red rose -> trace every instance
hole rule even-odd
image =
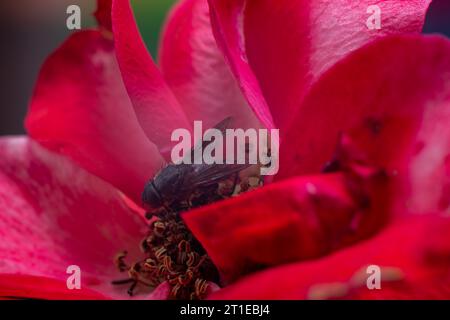
[[[183,0],[174,8],[166,25],[161,45],[159,70],[148,53],[138,31],[128,0],[98,1],[98,29],[74,33],[43,65],[25,123],[30,137],[3,137],[0,145],[0,297],[18,297],[84,299],[89,298],[126,298],[126,291],[110,283],[120,277],[111,259],[124,248],[130,257],[140,257],[138,243],[146,236],[148,225],[138,204],[145,184],[167,162],[171,147],[170,134],[175,128],[189,128],[193,120],[200,120],[211,126],[230,115],[243,127],[279,128],[281,136],[280,172],[263,188],[184,213],[181,218],[220,271],[222,290],[212,284],[209,298],[242,299],[413,298],[450,298],[450,219],[450,41],[440,37],[419,35],[429,1],[349,1],[265,0]],[[80,265],[83,279],[81,291],[66,289],[66,266]],[[365,283],[369,265],[380,266],[382,290],[369,290]],[[368,6],[376,4],[382,12],[381,29],[371,30],[367,27]],[[155,291],[141,298],[166,299],[173,287],[164,281]]]

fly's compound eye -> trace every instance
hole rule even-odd
[[[143,203],[148,205],[153,208],[158,208],[162,206],[163,202],[162,198],[159,192],[152,181],[146,185],[142,195],[142,199]]]

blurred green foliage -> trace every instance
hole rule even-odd
[[[170,9],[177,0],[133,0],[132,3],[137,22],[143,38],[145,41],[149,50],[154,58],[157,59],[157,50],[159,42],[159,37],[166,17],[170,10]]]

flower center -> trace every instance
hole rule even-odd
[[[141,249],[145,258],[130,265],[126,263],[127,252],[123,252],[117,255],[115,263],[120,272],[128,272],[128,278],[124,280],[112,281],[114,285],[131,284],[128,292],[130,296],[134,294],[135,289],[139,284],[152,289],[166,281],[170,287],[170,299],[194,300],[204,299],[208,293],[210,283],[220,283],[219,273],[204,249],[186,226],[180,216],[181,211],[168,208],[151,212],[147,215],[150,220],[149,231],[145,239],[141,243]],[[196,192],[191,201],[191,207],[185,209],[190,209],[228,198],[258,187],[262,184],[257,178],[247,178],[236,183],[234,178],[218,184],[215,188],[206,191]]]

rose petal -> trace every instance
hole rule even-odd
[[[202,120],[205,128],[210,128],[231,115],[237,127],[242,128],[259,127],[259,123],[242,94],[236,81],[217,46],[212,32],[208,5],[207,0],[184,0],[175,6],[169,17],[164,30],[160,51],[160,62],[161,70],[167,82],[182,105],[190,121]]]
[[[128,251],[132,258],[140,255],[139,244],[147,229],[145,219],[127,207],[120,193],[108,184],[84,171],[65,158],[52,153],[26,138],[0,139],[0,238],[0,273],[8,273],[49,277],[65,281],[70,276],[65,272],[70,265],[78,265],[81,269],[81,285],[98,291],[113,297],[126,297],[126,289],[113,287],[110,282],[125,277],[115,270],[114,255],[124,250]]]
[[[391,34],[414,32],[421,32],[426,11],[431,0],[402,1],[398,0],[384,1],[365,0],[353,2],[342,0],[332,2],[323,0],[289,0],[285,1],[271,0],[246,1],[240,0],[209,0],[218,18],[216,27],[226,40],[226,50],[230,51],[231,63],[237,65],[243,65],[241,57],[245,57],[250,67],[245,72],[237,68],[238,78],[247,77],[248,70],[251,68],[259,82],[276,124],[282,130],[292,123],[292,113],[298,109],[303,96],[307,93],[312,82],[331,66],[352,51],[378,38]],[[370,30],[367,26],[367,22],[374,12],[368,8],[375,5],[381,10],[381,29]],[[240,43],[236,38],[241,33]]]
[[[410,210],[426,212],[448,209],[448,187],[450,183],[447,169],[450,150],[450,107],[450,42],[446,39],[438,37],[408,36],[393,36],[379,41],[354,53],[330,70],[312,89],[300,111],[294,118],[296,125],[287,135],[281,148],[280,169],[277,179],[304,174],[313,174],[320,171],[334,156],[337,141],[342,132],[350,136],[354,143],[364,154],[366,159],[374,166],[384,169],[390,178],[396,194],[402,194],[399,212],[405,212],[404,206],[408,205]]]
[[[211,295],[211,299],[450,299],[450,249],[448,245],[450,241],[450,220],[447,216],[439,218],[432,215],[408,219],[393,225],[375,238],[344,250],[323,259],[304,263],[299,263],[268,270],[248,277]],[[368,276],[374,273],[366,268],[372,264],[381,268],[381,290],[369,290],[367,285]]]
[[[97,0],[97,9],[95,13],[94,14],[100,27],[105,29],[108,31],[112,31],[111,13],[112,1],[113,0]]]
[[[121,79],[114,53],[112,41],[103,37],[99,31],[83,31],[72,35],[59,49],[48,58],[41,71],[26,121],[27,130],[31,136],[49,149],[68,156],[86,169],[113,184],[139,203],[146,180],[161,168],[163,161],[154,145],[149,142],[140,128]]]
[[[147,50],[137,27],[129,0],[114,0],[112,8],[112,21],[116,53],[124,82],[134,107],[138,120],[149,139],[157,145],[161,153],[169,160],[172,143],[171,138],[172,132],[176,129],[181,128],[190,129],[191,125],[188,121],[181,107],[173,94],[169,89]]]
[[[384,222],[385,216],[378,211],[370,212],[371,208],[363,208],[357,205],[353,196],[347,188],[347,178],[341,174],[310,177],[302,177],[271,185],[238,197],[186,213],[183,218],[190,230],[200,242],[221,272],[225,281],[230,282],[242,275],[263,268],[290,262],[314,258],[323,255],[368,236],[378,229]],[[370,220],[370,224],[360,222],[360,220]],[[373,218],[373,213],[378,214]],[[361,230],[360,225],[365,226]]]
[[[211,21],[213,32],[219,47],[223,53],[232,71],[235,76],[246,99],[256,116],[265,127],[269,129],[275,128],[271,113],[259,85],[257,78],[255,77],[247,60],[245,50],[243,46],[244,41],[241,31],[238,27],[240,26],[240,14],[244,5],[242,1],[229,0],[229,1],[210,1],[209,2],[211,13]]]
[[[162,283],[145,298],[148,300],[168,300],[170,295],[171,287],[169,283],[168,282],[164,282]]]
[[[102,300],[107,299],[105,296],[89,289],[81,287],[80,289],[72,290],[68,290],[66,282],[64,281],[48,278],[34,276],[11,274],[0,274],[0,298],[30,299],[62,300]]]

